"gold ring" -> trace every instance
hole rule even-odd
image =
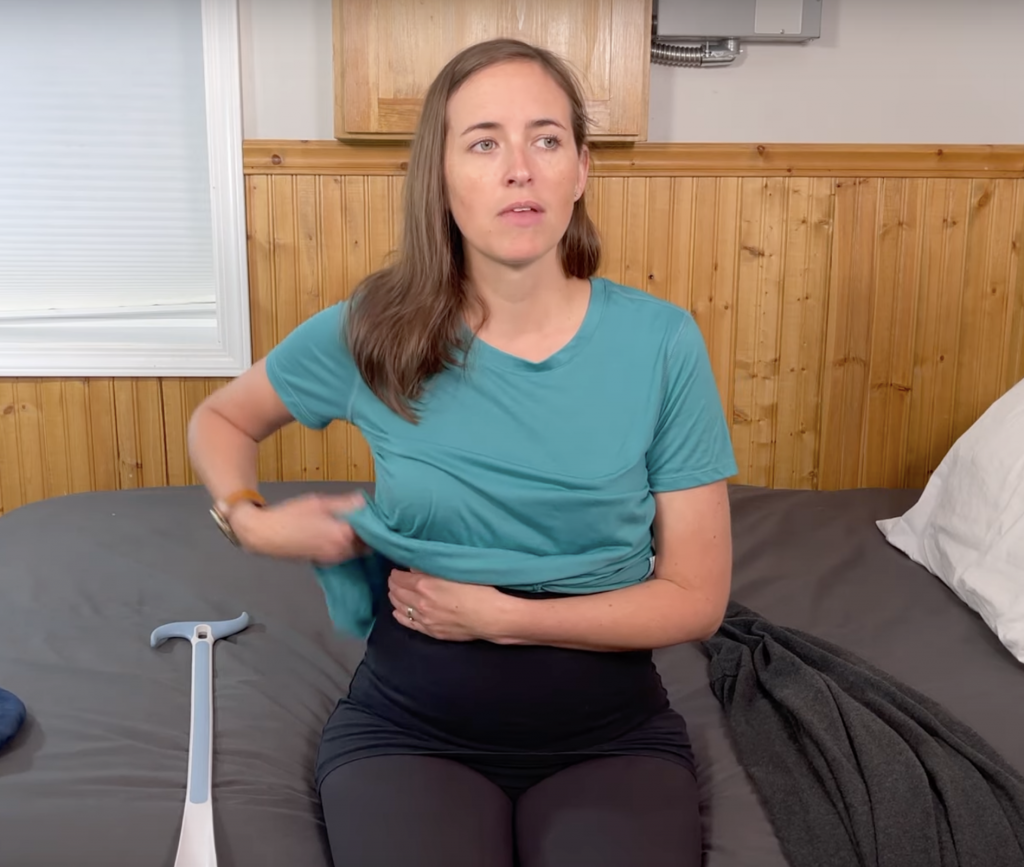
[[[406,613],[409,620],[412,621],[414,620],[414,609],[411,607],[407,607]]]

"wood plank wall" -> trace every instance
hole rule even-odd
[[[587,200],[604,242],[602,274],[690,308],[705,336],[732,430],[742,483],[789,488],[921,487],[954,440],[1001,394],[1024,376],[1024,268],[1019,267],[1024,231],[1024,148],[711,147],[677,145],[611,149],[597,153]],[[348,294],[361,277],[378,265],[396,244],[405,158],[402,148],[293,143],[248,143],[245,156],[253,353],[259,358],[305,317]],[[153,378],[149,379],[0,379],[0,514],[34,500],[81,491],[195,483],[184,440],[189,414],[222,380]],[[337,423],[321,434],[290,426],[260,447],[262,479],[372,479],[372,458],[358,430]]]

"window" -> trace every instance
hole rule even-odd
[[[234,376],[246,368],[251,360],[238,59],[237,0],[0,0],[0,205],[0,376]]]

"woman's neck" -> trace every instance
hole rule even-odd
[[[512,269],[494,262],[476,263],[467,272],[472,293],[483,302],[487,310],[486,322],[482,317],[482,310],[471,302],[466,315],[467,325],[485,342],[505,352],[535,361],[543,360],[569,342],[576,333],[584,320],[590,303],[590,281],[565,276],[557,256],[551,262],[541,261],[520,269]]]
[[[487,320],[481,333],[513,339],[527,334],[548,331],[559,324],[577,320],[581,304],[585,312],[587,302],[585,282],[564,275],[558,256],[552,256],[522,268],[513,268],[491,261],[467,263],[467,274],[472,293],[487,308]],[[482,311],[471,302],[467,315],[468,324],[475,331],[481,327]]]

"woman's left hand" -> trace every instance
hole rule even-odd
[[[440,640],[455,641],[492,640],[494,627],[502,608],[510,597],[491,586],[473,584],[442,579],[421,573],[394,570],[389,577],[389,598],[394,607],[393,615],[402,625]]]

